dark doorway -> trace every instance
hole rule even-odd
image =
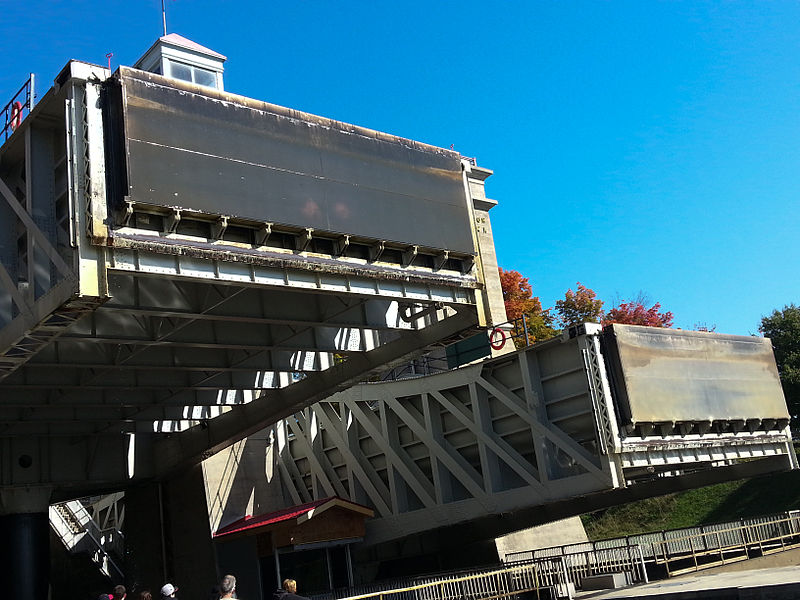
[[[330,590],[349,586],[347,552],[346,546],[337,546],[326,549],[322,548],[280,553],[280,582],[288,577],[297,581],[299,595],[307,596],[326,592]],[[280,585],[274,556],[260,557],[261,574],[263,585],[265,591],[264,600],[270,600],[273,592]]]

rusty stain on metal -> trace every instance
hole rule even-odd
[[[613,325],[605,330],[604,341],[610,357],[621,411],[631,424],[647,423],[704,422],[722,421],[726,422],[770,419],[783,422],[789,418],[770,341],[764,338],[620,325]]]
[[[120,163],[116,167],[129,175],[120,194],[133,202],[230,216],[359,237],[449,251],[459,254],[474,254],[468,203],[463,190],[460,155],[456,152],[286,108],[122,67],[118,79],[107,84],[120,90],[106,95],[121,107],[108,111],[112,129],[122,132],[121,148],[112,153]],[[114,199],[117,210],[124,198]]]

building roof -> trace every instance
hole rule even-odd
[[[277,511],[256,516],[246,516],[220,529],[212,535],[216,538],[221,537],[296,519],[298,525],[322,513],[330,508],[338,507],[355,512],[360,513],[366,517],[374,517],[374,511],[368,507],[334,496],[287,508]]]
[[[144,59],[149,56],[156,46],[160,44],[167,44],[206,55],[206,56],[217,59],[223,62],[227,60],[225,56],[184,37],[175,33],[171,33],[157,39],[147,51],[134,63],[134,68],[139,68]]]
[[[175,33],[171,33],[159,38],[159,41],[168,43],[191,50],[218,58],[224,61],[228,59],[225,56],[184,37]]]

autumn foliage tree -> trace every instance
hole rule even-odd
[[[564,299],[556,301],[555,305],[555,309],[558,314],[558,321],[562,327],[568,327],[575,324],[586,322],[601,323],[603,316],[603,301],[596,298],[596,293],[591,289],[586,287],[577,281],[575,292],[570,288],[566,293]]]
[[[787,403],[795,427],[800,420],[800,307],[790,303],[781,310],[775,310],[768,316],[762,318],[759,330],[766,337],[771,339],[775,353],[775,357],[782,386]]]
[[[499,273],[507,317],[509,321],[516,322],[512,333],[519,347],[525,344],[524,334],[527,329],[528,342],[539,341],[551,338],[557,334],[553,326],[553,319],[549,310],[543,310],[540,299],[532,294],[532,287],[527,278],[523,277],[518,271],[499,268]],[[523,316],[525,317],[525,324],[520,323]]]
[[[604,303],[593,290],[578,282],[574,291],[570,288],[565,294],[564,298],[555,302],[554,309],[543,309],[540,299],[534,296],[529,281],[518,272],[513,270],[505,271],[500,267],[499,272],[508,321],[515,321],[525,316],[530,339],[538,341],[551,338],[558,334],[555,328],[566,328],[576,324],[588,322],[605,325],[616,323],[668,328],[673,326],[674,316],[671,311],[661,311],[661,304],[657,302],[650,305],[650,299],[641,291],[632,301],[617,301],[611,310],[604,312],[603,307]],[[524,338],[520,327],[515,327],[513,333],[516,339]]]
[[[628,302],[621,302],[609,311],[606,314],[602,321],[603,325],[615,323],[667,328],[672,327],[674,319],[673,313],[669,311],[659,312],[662,306],[657,302],[648,308],[649,300],[642,292],[636,298]]]

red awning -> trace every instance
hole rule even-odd
[[[216,538],[295,519],[300,523],[332,507],[336,506],[357,512],[369,517],[374,516],[374,511],[362,505],[334,496],[287,508],[273,512],[255,516],[246,516],[218,530],[212,537]]]

